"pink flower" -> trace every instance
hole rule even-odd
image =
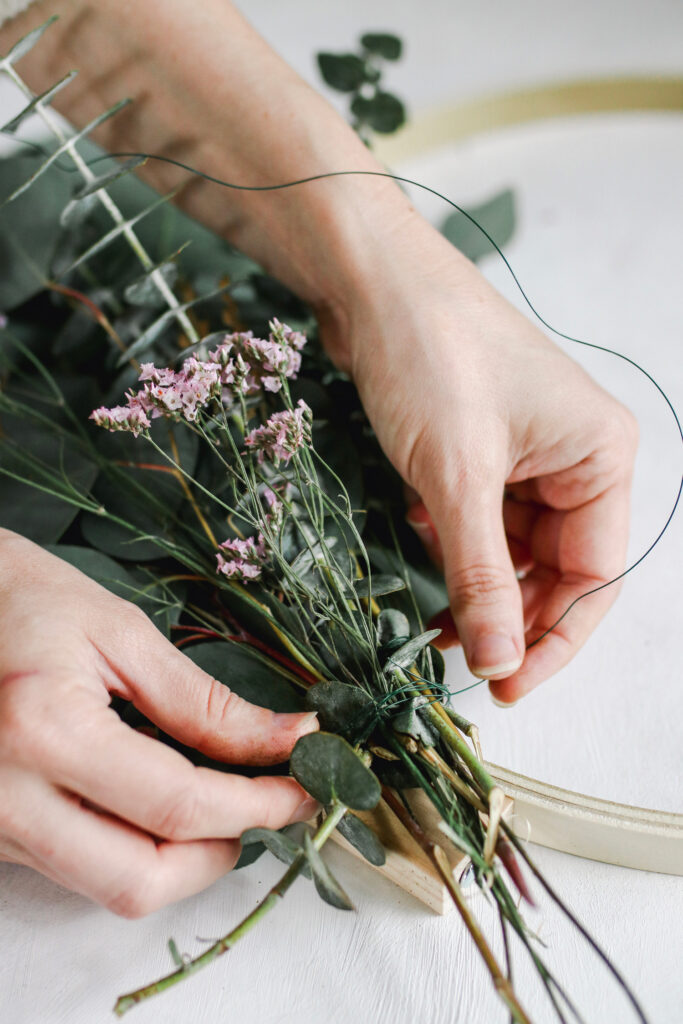
[[[300,399],[295,410],[287,410],[273,414],[263,426],[254,429],[245,436],[246,447],[258,452],[258,459],[261,463],[267,457],[276,463],[289,461],[296,452],[310,443],[312,412],[304,401]]]
[[[259,579],[261,575],[263,564],[266,558],[265,539],[259,532],[258,539],[251,537],[244,540],[238,539],[227,540],[220,545],[220,550],[216,553],[217,563],[217,572],[224,574],[226,577],[245,581]],[[237,557],[227,559],[222,552],[227,552]]]
[[[150,421],[145,411],[139,404],[129,401],[129,406],[117,406],[110,409],[101,407],[93,411],[89,418],[93,420],[98,426],[102,426],[111,431],[131,431],[136,438],[144,430],[150,427]]]
[[[254,395],[262,389],[275,393],[282,388],[282,378],[296,378],[301,365],[300,351],[306,343],[306,338],[302,333],[294,331],[274,319],[270,324],[271,332],[267,340],[255,337],[251,331],[233,333],[225,336],[224,341],[208,355],[208,359],[221,367],[221,383],[237,395]]]

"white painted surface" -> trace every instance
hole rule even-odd
[[[673,116],[632,115],[592,118],[508,131],[415,161],[408,170],[465,204],[483,199],[501,185],[516,187],[521,225],[507,252],[532,298],[552,324],[640,360],[682,406],[680,240],[681,119]],[[507,1019],[456,915],[440,920],[336,849],[329,858],[355,899],[357,914],[342,914],[320,903],[308,884],[300,881],[284,907],[215,967],[164,997],[134,1011],[131,1020],[169,1024],[346,1024],[352,1020],[381,1024],[501,1024]],[[680,517],[663,544],[627,582],[615,608],[573,664],[510,712],[493,708],[482,687],[458,698],[458,707],[480,724],[488,758],[551,782],[622,801],[682,811]],[[679,71],[683,9],[676,2],[576,3],[568,7],[528,0],[509,5],[492,0],[479,4],[370,0],[331,4],[252,0],[243,7],[273,44],[312,80],[310,53],[317,48],[340,49],[366,28],[396,29],[409,40],[408,58],[390,77],[416,109],[493,90],[591,74]],[[264,857],[253,867],[220,881],[210,891],[138,923],[119,920],[27,870],[0,865],[0,1020],[15,1024],[96,1024],[107,1021],[116,995],[170,968],[164,942],[172,934],[184,952],[200,951],[196,936],[216,937],[245,914],[278,876],[280,868]],[[654,1024],[679,1024],[683,1017],[683,884],[680,879],[614,868],[535,848],[533,853],[553,884],[605,947],[634,986]],[[671,416],[635,372],[598,353],[572,352],[638,413],[643,436],[634,493],[633,557],[637,557],[658,531],[673,499],[680,457]],[[559,915],[543,902],[530,921],[548,945],[548,959],[593,1023],[620,1024],[631,1019],[623,1000]],[[552,1020],[521,957],[516,977],[534,1022]],[[490,260],[484,270],[511,298],[518,301],[500,267]],[[473,897],[489,932],[495,933],[495,914],[477,893]],[[452,688],[468,683],[458,658],[450,659]]]

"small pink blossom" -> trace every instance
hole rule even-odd
[[[140,405],[131,403],[127,406],[117,406],[109,409],[101,407],[93,411],[89,418],[93,420],[97,426],[101,426],[111,431],[130,431],[136,437],[144,430],[150,428],[150,421],[144,410]]]
[[[286,410],[272,415],[264,425],[250,431],[245,438],[246,447],[258,453],[258,459],[261,463],[267,457],[276,463],[289,461],[296,452],[310,443],[312,413],[307,404],[300,398],[296,410]]]
[[[251,537],[244,540],[238,539],[228,539],[220,545],[220,550],[216,553],[217,563],[217,571],[229,578],[246,581],[259,579],[266,557],[265,538],[259,532],[258,539]],[[226,558],[223,552],[227,552],[236,557]]]

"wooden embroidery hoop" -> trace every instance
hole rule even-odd
[[[526,824],[530,841],[563,852],[624,867],[683,876],[683,814],[625,805],[556,787],[492,764],[486,766],[509,798],[505,813]],[[547,87],[495,95],[454,107],[444,107],[420,116],[396,137],[380,140],[374,148],[379,159],[390,168],[431,149],[500,128],[535,120],[589,113],[683,110],[683,78],[660,76],[573,81]],[[446,890],[428,859],[400,823],[381,805],[363,817],[375,829],[387,850],[387,863],[377,870],[439,913],[446,913],[453,906]],[[418,790],[410,792],[410,802],[431,838],[444,847],[456,878],[466,880],[469,863],[467,857],[448,843],[438,827],[438,816],[425,794]],[[339,843],[354,854],[353,848],[336,832]]]

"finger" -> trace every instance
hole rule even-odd
[[[446,578],[454,621],[471,671],[482,678],[506,676],[520,667],[524,654],[523,610],[520,590],[508,548],[502,517],[503,480],[496,481],[494,475],[469,474],[463,479],[460,492],[447,501],[438,500],[429,507],[443,547]]]
[[[618,584],[606,585],[623,571],[628,531],[628,488],[616,485],[596,499],[571,512],[549,518],[549,528],[537,542],[539,549],[559,567],[559,577],[549,591],[527,639],[527,644],[532,644],[548,630],[553,630],[528,650],[523,667],[517,672],[491,685],[491,692],[497,699],[507,702],[518,699],[569,662],[583,644],[614,601],[619,589]]]
[[[557,573],[542,567],[535,569],[519,583],[522,595],[525,634],[533,625],[547,597],[558,577]],[[427,629],[440,629],[442,633],[431,643],[442,651],[460,645],[459,635],[450,608],[446,608],[431,618],[427,625]]]
[[[22,794],[25,806],[31,808],[31,817],[24,827],[26,845],[37,868],[52,878],[126,917],[140,917],[170,903],[194,894],[209,886],[233,867],[239,855],[239,842],[232,840],[213,840],[178,843],[157,843],[152,837],[117,819],[83,806],[78,799],[60,792],[41,780],[27,777]]]
[[[136,707],[171,736],[213,758],[227,762],[259,765],[275,764],[286,760],[299,737],[318,728],[315,712],[277,713],[250,703],[202,670],[166,640],[144,615],[139,615],[133,607],[112,624],[104,642],[97,647],[104,659],[103,674],[108,680],[108,688],[134,703]]]
[[[34,751],[30,741],[25,757],[36,757],[42,772],[60,787],[73,792],[122,819],[162,838],[179,841],[210,838],[238,838],[246,828],[261,826],[277,829],[293,821],[308,820],[318,809],[318,805],[293,778],[282,776],[245,777],[194,766],[177,751],[126,726],[112,709],[104,707],[93,694],[85,689],[73,697],[67,706],[51,710],[52,729],[44,732]],[[64,743],[63,737],[74,721],[88,723],[79,732],[74,743]]]

